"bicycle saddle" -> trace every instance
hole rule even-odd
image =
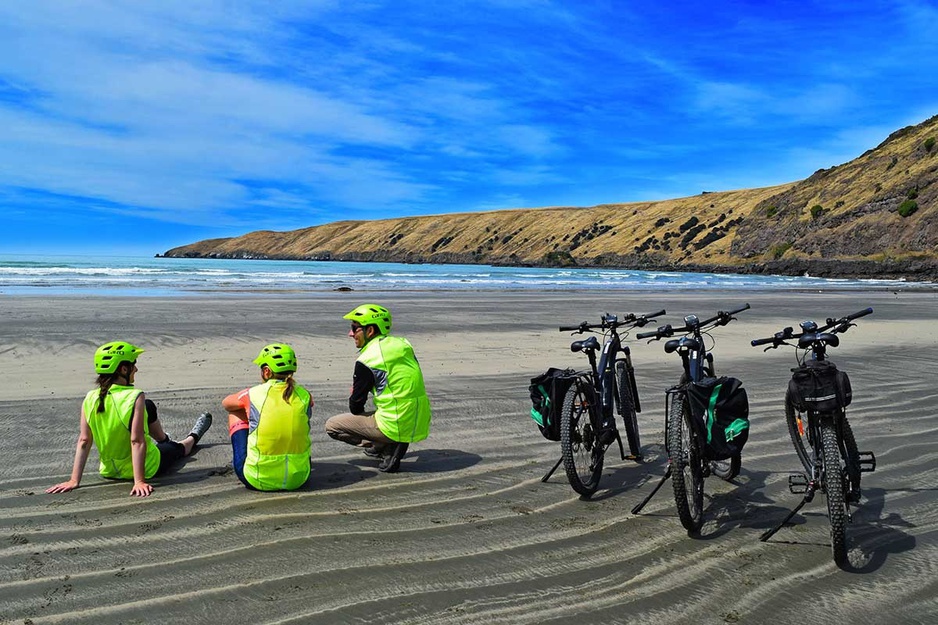
[[[679,339],[672,339],[666,342],[664,349],[666,353],[671,353],[682,347],[695,351],[700,351],[701,347],[700,343],[696,339],[689,337],[683,337]]]
[[[600,345],[596,337],[588,337],[590,338],[580,341],[576,341],[571,344],[571,352],[578,352],[584,350],[599,350]]]
[[[813,333],[811,334],[804,334],[799,338],[798,343],[799,348],[808,349],[815,341],[819,341],[836,348],[839,344],[839,337],[831,333]]]

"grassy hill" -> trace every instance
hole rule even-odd
[[[594,266],[825,275],[905,276],[938,279],[938,201],[938,115],[918,125],[896,131],[881,144],[848,163],[816,172],[808,179],[774,187],[709,193],[665,201],[449,214],[370,221],[345,221],[286,232],[256,231],[239,237],[207,240],[168,250],[165,255],[172,257],[363,260],[368,261]]]

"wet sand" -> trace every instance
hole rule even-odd
[[[840,293],[580,294],[396,294],[383,297],[341,292],[317,297],[117,299],[0,296],[0,624],[11,623],[479,623],[805,623],[932,623],[938,621],[938,420],[938,293],[853,291]],[[590,501],[574,494],[560,468],[546,484],[540,479],[559,457],[559,444],[542,439],[529,416],[528,379],[550,366],[586,366],[556,326],[596,318],[603,312],[669,310],[663,321],[678,323],[686,312],[704,317],[747,301],[754,307],[714,333],[717,372],[742,378],[751,400],[752,430],[740,476],[732,483],[706,480],[705,524],[699,537],[688,537],[677,518],[669,484],[636,516],[630,512],[663,475],[663,390],[679,376],[679,360],[656,343],[629,341],[637,371],[644,462],[622,461],[610,450],[599,490]],[[861,449],[874,450],[879,468],[864,477],[863,499],[849,528],[851,567],[842,571],[832,562],[825,499],[820,495],[767,544],[758,538],[800,500],[787,489],[788,474],[799,466],[785,427],[782,400],[794,351],[761,352],[747,342],[804,319],[845,315],[870,305],[876,312],[845,335],[831,358],[850,374],[856,398],[848,413]],[[167,431],[182,437],[200,411],[209,410],[217,417],[201,448],[169,475],[154,480],[155,492],[143,501],[129,497],[130,484],[100,479],[94,451],[79,490],[53,496],[43,491],[69,475],[78,428],[80,398],[92,385],[91,356],[97,344],[120,337],[145,347],[136,384],[157,402]],[[430,439],[412,446],[398,474],[381,474],[374,460],[326,436],[322,427],[327,417],[345,409],[355,351],[341,316],[365,297],[388,305],[395,313],[395,333],[412,339],[424,369],[435,415]],[[297,378],[315,397],[312,436],[314,468],[307,487],[292,493],[256,493],[244,489],[232,473],[221,397],[258,381],[252,359],[265,342],[292,343],[301,361]]]

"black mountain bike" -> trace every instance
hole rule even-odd
[[[655,313],[636,315],[629,312],[621,320],[615,315],[605,314],[597,325],[585,321],[576,326],[559,327],[560,331],[580,334],[591,332],[604,335],[602,346],[595,336],[571,343],[571,351],[586,353],[591,370],[577,372],[575,379],[567,391],[562,404],[560,427],[562,457],[544,477],[545,482],[562,462],[569,481],[574,490],[582,496],[589,497],[597,490],[607,448],[614,442],[618,443],[621,459],[641,460],[641,448],[637,414],[641,409],[629,347],[622,344],[630,328],[643,326],[666,313],[662,310]],[[624,423],[630,454],[626,456],[613,413],[618,413]]]
[[[765,351],[784,345],[795,347],[798,366],[792,369],[792,377],[785,399],[785,414],[790,437],[805,473],[789,475],[789,489],[794,494],[804,494],[803,500],[775,527],[765,532],[759,539],[765,542],[787,523],[819,491],[826,495],[834,560],[840,567],[847,562],[846,525],[851,520],[850,505],[859,503],[861,473],[875,471],[875,455],[869,451],[860,452],[846,415],[846,409],[852,398],[852,390],[845,372],[840,371],[826,357],[827,348],[840,345],[839,335],[856,325],[851,321],[873,313],[872,307],[837,319],[829,318],[820,328],[815,321],[805,321],[800,324],[801,333],[794,333],[790,326],[770,337],[750,341],[753,346],[768,345]],[[797,340],[797,345],[788,342]]]
[[[741,456],[736,455],[727,460],[707,462],[700,434],[703,428],[695,425],[693,420],[702,418],[691,413],[688,397],[688,384],[715,376],[713,357],[704,340],[704,334],[713,340],[708,331],[715,327],[727,325],[738,313],[750,308],[749,303],[729,312],[722,311],[703,321],[693,314],[684,317],[684,327],[674,328],[670,325],[661,326],[655,331],[637,334],[635,338],[657,340],[677,334],[685,334],[682,338],[667,340],[664,348],[666,353],[678,353],[682,360],[683,372],[678,384],[666,390],[665,446],[669,461],[666,473],[648,496],[631,511],[636,515],[657,492],[667,479],[671,477],[678,514],[683,527],[690,533],[698,532],[703,522],[703,479],[711,473],[727,481],[737,476],[741,467]]]

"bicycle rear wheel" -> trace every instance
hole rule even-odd
[[[799,411],[794,405],[786,391],[785,404],[785,416],[791,440],[800,461],[807,475],[812,476],[814,464],[812,446],[807,419],[807,413]]]
[[[577,493],[585,497],[591,496],[597,489],[602,470],[605,449],[598,440],[600,425],[599,407],[594,389],[582,379],[578,379],[570,387],[565,396],[561,413],[561,449],[564,468],[570,484]]]
[[[668,417],[668,449],[670,457],[674,495],[680,521],[689,534],[698,532],[702,525],[703,511],[703,459],[699,441],[691,421],[692,417],[683,393],[674,393]]]
[[[825,491],[829,515],[831,542],[834,560],[837,565],[841,566],[847,562],[846,529],[847,516],[846,503],[845,472],[841,462],[841,453],[836,431],[833,424],[829,422],[821,423],[820,432]]]
[[[632,395],[632,386],[625,360],[616,361],[616,375],[617,397],[618,403],[617,407],[619,414],[623,421],[630,453],[637,460],[641,459],[641,446],[637,416],[634,399]]]

